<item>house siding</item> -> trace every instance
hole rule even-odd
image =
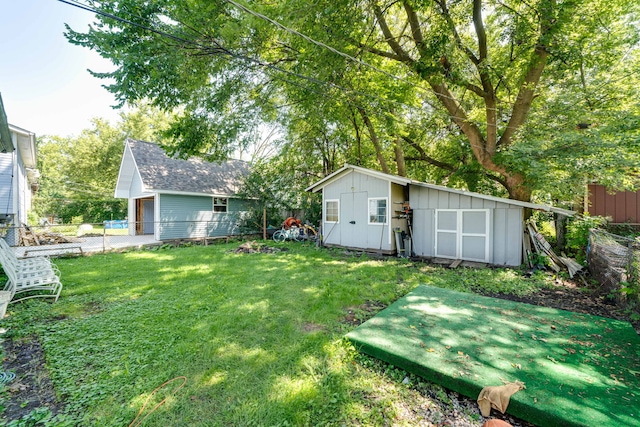
[[[599,185],[588,185],[589,199],[588,213],[593,216],[597,216],[610,217],[613,223],[640,223],[640,191],[636,192],[627,191],[610,194],[606,191],[606,187]]]
[[[18,164],[18,176],[16,181],[17,187],[17,192],[22,196],[18,198],[18,205],[17,220],[19,224],[27,224],[27,212],[31,205],[31,190],[30,190],[26,174],[26,170],[21,160],[20,160]]]
[[[224,213],[213,212],[213,202],[211,196],[195,196],[158,194],[159,206],[158,236],[159,240],[166,240],[186,238],[197,238],[227,236],[239,234],[238,221],[247,208],[245,201],[229,198],[228,212]]]
[[[0,214],[5,215],[9,215],[14,214],[14,198],[15,196],[13,178],[12,180],[13,172],[13,161],[14,153],[0,153]]]

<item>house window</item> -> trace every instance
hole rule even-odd
[[[214,197],[213,200],[213,211],[222,213],[227,212],[228,203],[228,199],[224,198]]]
[[[325,222],[332,222],[337,223],[339,220],[339,200],[325,200]]]
[[[369,198],[369,224],[386,224],[387,220],[387,198]]]

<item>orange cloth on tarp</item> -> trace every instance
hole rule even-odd
[[[525,388],[524,383],[516,381],[500,386],[488,386],[483,388],[480,393],[477,400],[481,413],[484,417],[488,417],[490,414],[491,407],[503,413],[506,411],[511,396],[515,393]]]
[[[289,217],[284,221],[283,225],[285,229],[288,229],[294,226],[299,227],[301,226],[301,221],[297,219],[294,217]]]

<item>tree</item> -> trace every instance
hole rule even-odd
[[[82,216],[84,222],[101,222],[105,220],[124,217],[126,213],[126,201],[114,199],[113,195],[126,138],[130,138],[163,142],[162,132],[167,129],[169,116],[145,105],[141,106],[129,112],[120,114],[121,121],[114,126],[104,120],[97,118],[93,119],[91,128],[85,129],[76,137],[44,136],[38,139],[39,167],[41,174],[41,187],[34,201],[34,209],[41,216],[57,216],[69,223],[73,217]]]
[[[627,114],[611,115],[604,104],[597,106],[594,83],[622,60],[637,61],[638,3],[630,0],[601,1],[512,0],[434,1],[403,0],[365,2],[350,0],[251,2],[249,8],[233,0],[184,2],[127,0],[117,2],[92,2],[99,12],[97,25],[84,34],[68,29],[68,37],[71,42],[94,49],[117,66],[116,72],[94,75],[115,80],[108,88],[124,103],[148,97],[155,106],[165,109],[183,108],[183,113],[170,129],[178,155],[198,154],[211,159],[222,158],[248,142],[261,122],[280,123],[289,141],[321,160],[316,168],[326,174],[344,159],[369,164],[374,157],[380,170],[434,178],[455,185],[497,193],[504,191],[512,198],[529,202],[534,190],[547,190],[546,171],[557,169],[556,149],[569,146],[574,131],[547,133],[543,122],[549,105],[560,106],[563,95],[576,99],[565,110],[573,121],[591,107],[593,116],[608,117],[601,129],[631,131]],[[565,165],[564,169],[584,180],[591,171]],[[595,157],[611,148],[610,144],[591,144]],[[604,81],[606,90],[623,91],[625,84]],[[575,92],[578,76],[582,89]]]

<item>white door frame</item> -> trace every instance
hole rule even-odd
[[[489,252],[490,248],[490,209],[436,209],[434,226],[435,232],[435,244],[434,253],[436,257],[456,259],[462,259],[481,262],[490,262],[490,256]],[[484,258],[480,258],[462,257],[463,251],[463,243],[465,237],[480,237],[485,239],[484,246]],[[465,212],[484,212],[485,216],[484,233],[470,232],[464,232],[463,221]],[[455,256],[448,254],[443,254],[439,252],[439,236],[441,233],[446,234],[455,234]],[[448,228],[439,229],[439,213],[456,212],[455,228]]]

